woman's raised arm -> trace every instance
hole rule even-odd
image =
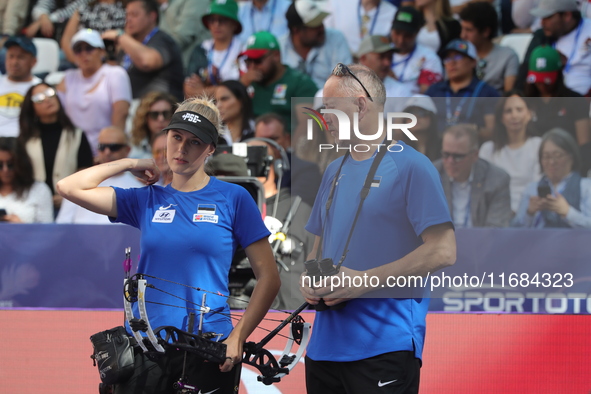
[[[100,183],[113,176],[121,174],[125,171],[129,171],[141,180],[147,185],[157,182],[160,176],[160,172],[153,159],[131,159],[127,158],[94,166],[75,173],[59,181],[56,186],[59,194],[65,198],[93,212],[106,215],[113,217],[117,217],[117,209],[115,193],[113,188],[109,187],[97,187]]]

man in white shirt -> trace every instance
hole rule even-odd
[[[542,44],[551,45],[564,56],[564,64],[563,73],[565,85],[570,89],[582,95],[589,95],[591,91],[591,20],[582,17],[576,0],[541,0],[536,8],[531,10],[531,14],[541,18],[542,28],[534,33],[518,75],[518,88],[522,88],[525,83],[530,56],[533,49]]]
[[[22,103],[25,95],[31,86],[41,83],[40,79],[32,75],[31,71],[37,61],[36,56],[37,52],[36,48],[31,39],[24,36],[12,36],[7,39],[4,45],[6,49],[6,56],[5,60],[6,74],[0,77],[0,136],[7,137],[17,137],[19,134],[19,124],[18,120]]]
[[[397,50],[393,55],[392,64],[392,70],[397,80],[406,84],[413,94],[420,93],[424,93],[428,87],[442,79],[443,71],[441,60],[433,50],[416,42],[417,35],[424,23],[424,19],[421,13],[412,7],[402,7],[398,9],[393,22],[391,33],[391,39]]]
[[[330,15],[325,19],[324,23],[325,27],[335,29],[341,31],[347,40],[351,53],[357,53],[362,40],[366,37],[372,35],[388,36],[390,33],[390,28],[396,12],[398,8],[385,0],[329,0],[328,5]]]
[[[346,64],[352,63],[352,57],[346,39],[340,31],[332,29],[326,29],[322,21],[329,15],[320,5],[311,0],[298,0],[291,4],[286,13],[287,24],[290,32],[279,39],[283,64],[309,75],[317,86],[322,86],[331,73],[335,65],[340,62]]]
[[[109,126],[101,130],[98,139],[98,151],[97,158],[98,164],[106,163],[125,158],[127,157],[131,149],[128,142],[128,138],[124,131],[114,126]],[[56,223],[65,224],[111,224],[107,216],[94,213],[73,203],[68,200],[64,199],[56,219]],[[112,186],[124,188],[140,187],[145,186],[130,173],[126,171],[120,175],[112,177],[104,181],[100,186]]]

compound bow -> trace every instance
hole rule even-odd
[[[211,340],[215,336],[210,333],[202,334],[200,329],[198,335],[170,326],[163,326],[152,330],[147,313],[145,292],[147,288],[163,291],[148,282],[145,278],[150,278],[169,282],[188,287],[194,290],[203,292],[209,293],[228,298],[232,298],[222,294],[144,274],[136,274],[124,281],[124,307],[126,319],[132,330],[132,334],[143,351],[148,354],[162,354],[168,346],[194,353],[211,362],[224,363],[226,356],[226,347],[224,343]],[[272,330],[259,342],[248,342],[244,344],[244,355],[241,363],[255,367],[259,372],[258,380],[267,385],[278,382],[294,368],[302,357],[308,343],[311,324],[305,322],[300,313],[310,304],[304,303]],[[265,347],[271,339],[278,335],[287,338],[287,344],[278,359]],[[206,313],[223,313],[211,310],[203,301],[201,305],[174,295],[166,293],[196,306],[195,310],[201,313],[201,317]],[[289,336],[281,335],[280,331],[289,324],[291,328]],[[138,305],[139,319],[134,316],[132,305],[136,301]],[[183,383],[181,379],[176,386],[192,389]],[[296,352],[291,352],[295,344],[299,346]],[[139,331],[144,331],[148,337],[142,336]],[[192,331],[191,322],[188,331]]]

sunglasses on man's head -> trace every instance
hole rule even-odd
[[[97,48],[84,44],[80,45],[75,45],[73,48],[74,55],[75,54],[80,54],[83,52],[89,53],[95,50]]]
[[[354,78],[360,85],[366,94],[369,100],[373,102],[373,99],[368,91],[361,81],[358,78],[346,65],[342,63],[338,63],[335,67],[332,72],[333,75],[338,76],[344,76],[347,74]]]
[[[108,148],[111,152],[116,152],[120,150],[126,146],[126,144],[99,144],[98,146],[98,150],[102,152]]]
[[[42,92],[31,96],[31,101],[34,103],[41,103],[45,101],[45,100],[53,97],[57,94],[53,88],[49,88]]]
[[[149,111],[147,115],[153,120],[158,120],[161,115],[165,120],[170,120],[173,114],[174,113],[170,110],[166,110],[162,111]]]

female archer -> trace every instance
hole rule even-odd
[[[228,276],[233,255],[239,244],[244,248],[258,282],[252,295],[250,304],[234,328],[231,323],[226,298],[208,295],[206,306],[212,311],[204,314],[202,331],[219,334],[227,346],[225,362],[220,366],[205,362],[196,355],[168,347],[163,357],[151,359],[141,353],[135,355],[135,371],[130,380],[115,387],[114,393],[173,393],[173,384],[182,376],[188,384],[199,388],[201,392],[234,393],[239,368],[235,368],[242,359],[244,342],[263,318],[275,297],[280,285],[279,276],[268,240],[269,233],[251,196],[240,186],[224,182],[207,175],[204,169],[205,160],[215,152],[221,115],[212,101],[204,98],[193,98],[181,103],[167,128],[167,161],[173,174],[171,183],[164,187],[156,185],[160,172],[153,159],[126,159],[95,166],[76,173],[58,182],[57,189],[62,196],[92,211],[109,216],[110,220],[131,225],[141,230],[141,256],[137,272],[168,280],[160,288],[165,291],[146,293],[151,327],[174,326],[186,331],[189,327],[188,314],[201,302],[201,293],[187,289],[183,297],[187,303],[181,308],[171,308],[165,304],[179,304],[179,300],[167,293],[179,292],[172,282],[189,284],[204,289],[213,289],[228,295]],[[98,186],[102,181],[128,170],[145,182],[148,187],[133,189],[123,189]]]

